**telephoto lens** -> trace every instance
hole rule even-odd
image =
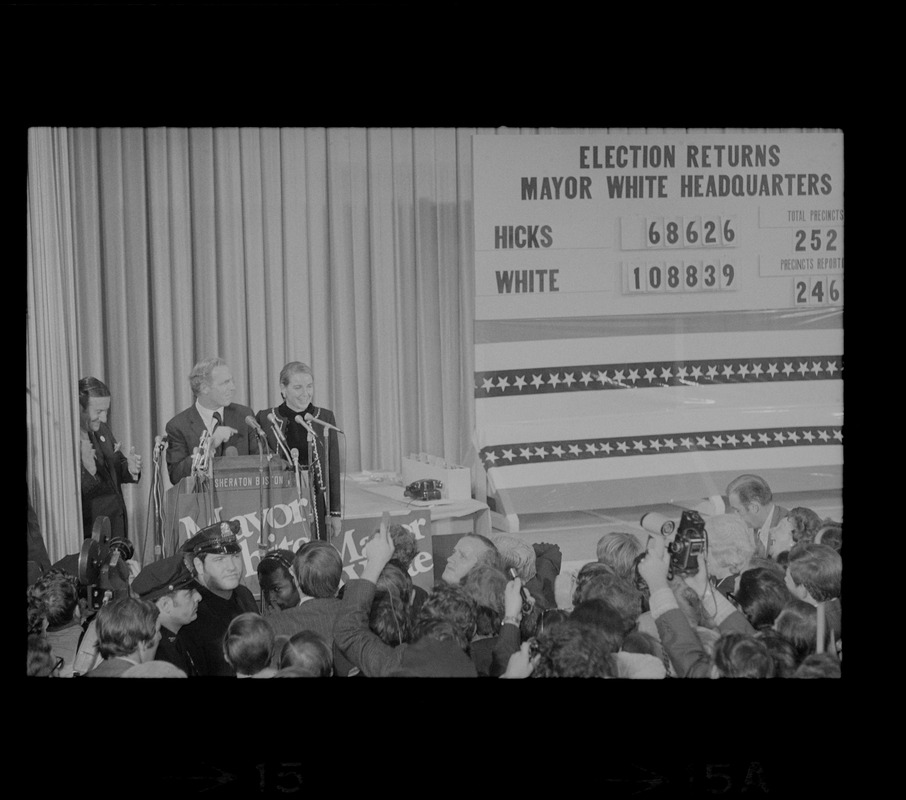
[[[656,512],[648,512],[641,517],[640,524],[645,530],[662,535],[666,537],[672,535],[676,528],[676,521]]]

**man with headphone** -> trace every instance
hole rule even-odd
[[[84,538],[91,538],[94,520],[101,515],[110,519],[110,537],[128,539],[128,528],[126,510],[121,484],[138,482],[141,476],[142,459],[133,446],[125,453],[107,423],[111,400],[110,390],[102,381],[93,377],[86,377],[79,380],[80,426],[81,488]]]

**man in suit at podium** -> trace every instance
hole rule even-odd
[[[195,364],[189,376],[190,385],[196,400],[192,406],[178,414],[167,423],[166,432],[168,436],[167,463],[170,480],[173,485],[191,474],[194,448],[198,446],[203,433],[207,431],[211,438],[212,455],[253,455],[259,453],[256,433],[246,422],[246,418],[253,415],[252,408],[232,402],[235,386],[231,372],[225,361],[219,358],[210,358]]]

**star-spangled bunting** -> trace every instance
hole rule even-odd
[[[669,453],[716,451],[739,451],[768,448],[826,445],[841,445],[843,441],[842,426],[809,426],[805,427],[680,433],[656,436],[600,438],[520,443],[510,443],[482,448],[480,455],[486,469],[532,463],[553,463],[571,461],[579,459],[630,456],[662,455]]]
[[[598,390],[625,390],[674,386],[687,386],[843,379],[842,355],[817,358],[813,356],[802,357],[727,359],[680,362],[652,362],[628,364],[575,365],[542,367],[531,370],[500,370],[475,373],[475,398],[482,398]]]

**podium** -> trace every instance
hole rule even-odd
[[[201,477],[188,476],[166,491],[162,523],[164,556],[173,555],[184,542],[202,528],[221,520],[237,519],[241,528],[239,538],[244,566],[243,583],[257,594],[257,562],[265,550],[276,548],[296,550],[302,541],[310,538],[307,516],[309,501],[307,489],[304,485],[300,494],[294,468],[282,458],[250,455],[215,457],[212,463],[212,475]]]
[[[240,523],[239,541],[243,563],[243,583],[258,597],[257,564],[266,550],[277,548],[295,551],[312,537],[307,515],[309,499],[307,486],[298,487],[294,468],[282,458],[252,455],[214,458],[211,477],[187,477],[166,491],[163,507],[163,556],[173,555],[184,542],[202,528],[219,521],[234,519]],[[358,577],[364,567],[364,545],[380,524],[383,511],[390,512],[393,524],[402,524],[415,534],[419,552],[409,571],[414,583],[429,591],[435,578],[431,535],[432,515],[428,509],[416,508],[392,498],[369,494],[370,502],[363,503],[359,492],[349,486],[352,497],[342,499],[347,512],[340,534],[330,539],[343,558],[344,581]]]

